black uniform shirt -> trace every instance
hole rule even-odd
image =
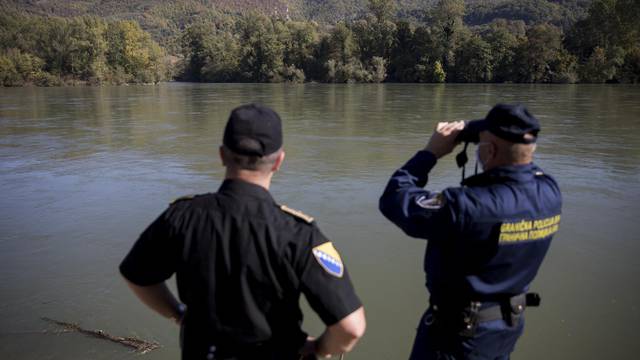
[[[238,180],[225,180],[218,193],[201,195],[176,201],[144,231],[120,266],[121,273],[132,283],[143,286],[160,283],[176,273],[179,296],[188,309],[183,322],[183,359],[222,357],[252,358],[259,354],[261,358],[293,358],[307,336],[301,329],[302,315],[299,305],[300,292],[304,294],[309,303],[326,325],[334,324],[361,306],[340,256],[331,243],[320,231],[311,218],[283,206],[277,205],[267,190],[259,186]]]

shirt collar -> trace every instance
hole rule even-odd
[[[476,185],[498,183],[511,181],[522,182],[530,181],[537,175],[542,173],[541,169],[533,163],[528,163],[530,164],[501,166],[470,177],[466,179],[462,183],[462,185]]]
[[[221,185],[218,191],[220,193],[227,193],[235,195],[246,196],[253,197],[262,200],[271,202],[275,202],[268,190],[263,187],[243,180],[235,179],[225,179]]]

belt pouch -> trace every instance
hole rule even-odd
[[[522,294],[509,298],[509,306],[507,310],[507,314],[509,314],[505,318],[509,326],[514,327],[519,325],[524,311],[526,306],[526,298],[524,294]]]

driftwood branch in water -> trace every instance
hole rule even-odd
[[[43,316],[42,320],[52,323],[61,327],[62,329],[61,333],[72,332],[78,332],[89,336],[114,342],[132,348],[136,352],[143,354],[147,353],[160,347],[160,344],[143,340],[135,337],[120,337],[111,335],[101,330],[90,330],[82,328],[77,324],[54,320]]]

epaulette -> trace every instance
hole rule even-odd
[[[312,223],[314,220],[314,218],[301,212],[301,211],[290,208],[285,205],[280,205],[279,208],[283,211],[295,217],[303,220],[308,223]]]
[[[169,204],[174,204],[180,201],[193,199],[196,196],[194,195],[186,195],[177,198],[170,202],[172,203]]]
[[[544,174],[544,172],[540,171],[536,171],[535,174],[535,176],[543,176]]]

